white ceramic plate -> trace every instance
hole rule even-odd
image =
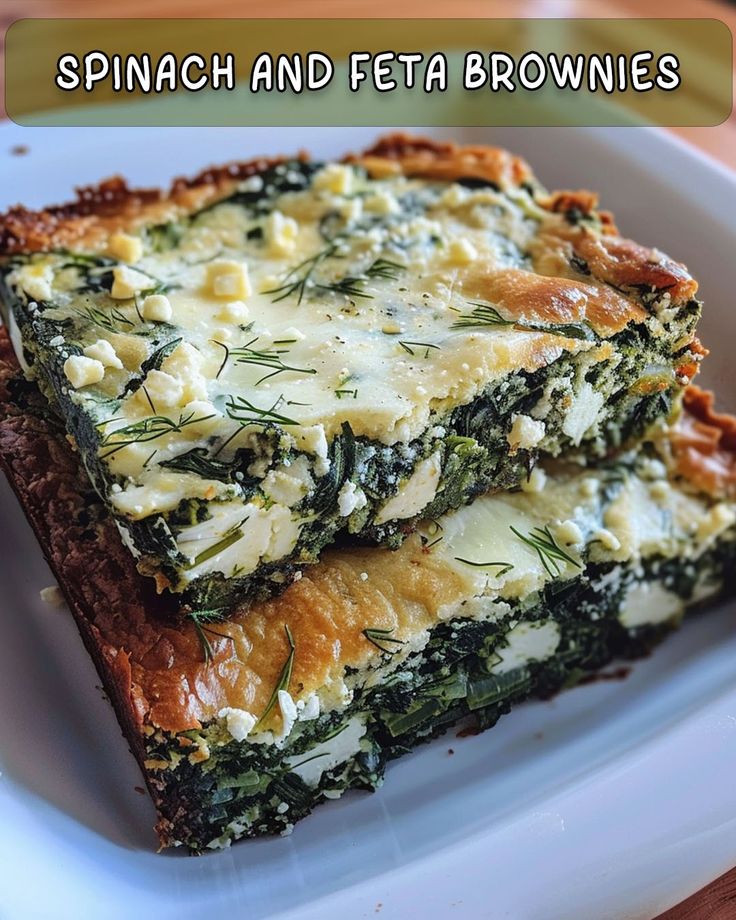
[[[732,607],[689,623],[650,659],[636,665],[628,679],[581,687],[549,702],[524,705],[483,736],[460,738],[451,733],[389,767],[385,787],[373,796],[358,792],[322,806],[287,838],[247,841],[221,853],[192,860],[179,853],[156,855],[151,802],[134,789],[142,783],[68,613],[43,605],[37,592],[52,579],[8,488],[0,487],[0,916],[5,920],[147,917],[168,920],[191,916],[342,918],[507,918],[526,920],[653,917],[736,863],[736,678],[736,633]],[[626,233],[684,259],[701,283],[707,305],[701,336],[713,350],[704,379],[719,389],[723,407],[736,408],[733,361],[736,327],[731,278],[736,247],[736,183],[731,175],[661,132],[644,129],[477,129],[453,131],[459,139],[501,143],[527,156],[548,186],[599,188]],[[106,129],[26,129],[0,127],[1,208],[20,201],[31,206],[67,199],[73,187],[120,171],[136,183],[160,183],[215,162],[307,147],[318,156],[361,147],[376,133],[369,129]],[[10,153],[16,144],[30,147],[26,156]]]

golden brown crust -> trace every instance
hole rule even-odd
[[[0,255],[72,247],[103,248],[111,233],[172,220],[229,195],[242,180],[280,162],[285,158],[261,158],[209,169],[190,179],[176,178],[167,194],[155,189],[130,189],[119,176],[79,190],[76,202],[33,212],[19,205],[0,216]],[[655,251],[618,236],[611,215],[600,212],[601,232],[560,219],[539,233],[531,248],[539,274],[562,279],[569,277],[573,256],[595,282],[605,283],[627,293],[654,290],[669,293],[674,306],[694,298],[698,286],[682,265]],[[397,133],[381,138],[363,154],[349,155],[344,160],[364,166],[374,176],[396,174],[442,180],[479,179],[506,188],[536,182],[527,162],[503,149],[478,145],[460,145]],[[644,318],[640,307],[599,289],[585,294],[592,307],[588,318],[601,334],[620,330],[630,320]],[[582,190],[542,193],[537,202],[552,213],[592,215],[598,205],[596,194]],[[547,284],[544,311],[555,315],[557,304],[568,299],[564,280],[555,285]]]
[[[522,159],[500,148],[480,145],[460,145],[450,142],[439,142],[402,133],[395,133],[380,138],[372,147],[360,154],[349,155],[345,160],[365,167],[371,175],[379,177],[395,173],[421,178],[455,181],[461,179],[478,179],[506,187],[534,181],[534,176],[528,164]]]
[[[677,472],[697,488],[710,494],[732,498],[736,497],[736,417],[714,411],[714,394],[691,385],[685,391],[683,400],[685,411],[679,420],[670,439]]]
[[[77,188],[77,198],[73,202],[36,211],[17,206],[0,215],[0,254],[47,251],[51,249],[78,246],[94,248],[102,246],[110,235],[119,230],[133,230],[145,225],[168,221],[203,207],[233,191],[239,182],[281,162],[285,159],[260,157],[246,162],[229,164],[205,170],[193,178],[176,178],[168,193],[155,189],[131,189],[122,177],[111,177],[98,185]]]
[[[565,275],[574,257],[582,272],[621,291],[647,293],[654,291],[669,294],[672,306],[683,305],[696,296],[698,284],[689,274],[686,267],[657,251],[611,233],[598,234],[585,225],[572,225],[562,222],[543,228],[533,244],[538,270],[547,275]]]
[[[642,307],[605,286],[518,270],[489,271],[482,267],[473,267],[461,275],[465,292],[469,298],[479,298],[499,306],[505,317],[519,322],[551,324],[570,324],[586,322],[601,336],[607,337],[619,333],[630,321],[643,322],[647,315]]]

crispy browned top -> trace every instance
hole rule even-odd
[[[459,274],[467,297],[486,300],[500,307],[504,316],[521,323],[566,324],[586,322],[600,335],[608,337],[620,331],[631,321],[641,322],[648,316],[643,308],[607,286],[512,269],[501,271],[489,270],[483,266],[474,266]]]
[[[94,248],[102,245],[111,234],[119,230],[134,230],[141,226],[164,222],[197,210],[229,194],[243,180],[281,162],[284,158],[260,158],[240,163],[232,163],[208,169],[194,177],[175,179],[168,193],[158,189],[131,189],[120,176],[108,178],[99,184],[78,188],[76,201],[33,211],[19,205],[0,215],[0,254],[43,251],[77,245]]]
[[[524,160],[501,148],[479,145],[460,145],[450,142],[439,142],[402,133],[395,133],[380,138],[372,147],[360,154],[352,154],[346,157],[346,161],[362,165],[373,176],[378,178],[392,174],[400,174],[422,178],[450,181],[461,179],[478,179],[506,187],[535,182],[531,169]]]
[[[714,411],[714,394],[691,385],[684,393],[685,411],[679,420],[670,439],[677,471],[700,490],[715,495],[722,495],[729,498],[736,498],[736,417]]]

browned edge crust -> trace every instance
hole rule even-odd
[[[597,212],[597,195],[586,190],[543,192],[526,161],[500,148],[482,145],[460,145],[397,133],[386,135],[361,154],[346,155],[345,161],[362,165],[375,177],[394,173],[440,180],[479,179],[504,187],[529,186],[541,208],[566,216],[598,214],[600,234],[573,220],[562,221],[540,241],[549,254],[544,274],[562,276],[573,254],[584,263],[594,278],[618,288],[646,288],[669,292],[673,304],[685,303],[696,295],[697,285],[684,266],[655,250],[621,238],[609,212]],[[76,201],[35,211],[19,205],[0,215],[0,255],[39,252],[79,245],[99,249],[111,233],[121,229],[134,230],[148,224],[168,221],[192,212],[227,196],[246,178],[284,161],[286,157],[262,158],[205,169],[193,178],[177,178],[168,191],[130,188],[121,177],[112,177],[99,184],[78,188]]]

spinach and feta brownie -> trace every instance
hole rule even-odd
[[[196,852],[225,845],[239,837],[287,831],[317,803],[337,797],[350,787],[376,788],[388,762],[467,715],[482,728],[490,726],[518,700],[551,693],[619,656],[634,656],[646,651],[678,623],[684,610],[727,588],[732,591],[736,554],[736,423],[715,415],[705,396],[693,394],[692,411],[655,452],[647,448],[591,470],[559,464],[537,466],[522,492],[493,494],[422,526],[394,552],[379,547],[332,549],[281,595],[222,619],[202,609],[176,624],[160,608],[161,600],[138,574],[105,506],[98,500],[60,425],[18,376],[4,335],[0,342],[0,458],[50,561],[144,775],[159,815],[158,831],[162,846],[186,845]]]
[[[522,161],[496,148],[446,146],[392,135],[364,155],[339,163],[254,161],[175,183],[169,194],[129,190],[120,179],[81,192],[77,203],[40,212],[13,209],[0,219],[0,245],[6,317],[24,367],[63,418],[98,493],[110,509],[140,571],[193,605],[219,607],[285,586],[342,532],[395,548],[421,517],[437,516],[487,491],[514,488],[540,456],[600,457],[642,435],[654,420],[668,416],[702,355],[694,332],[700,309],[695,283],[681,264],[619,237],[611,218],[588,192],[546,193]]]

